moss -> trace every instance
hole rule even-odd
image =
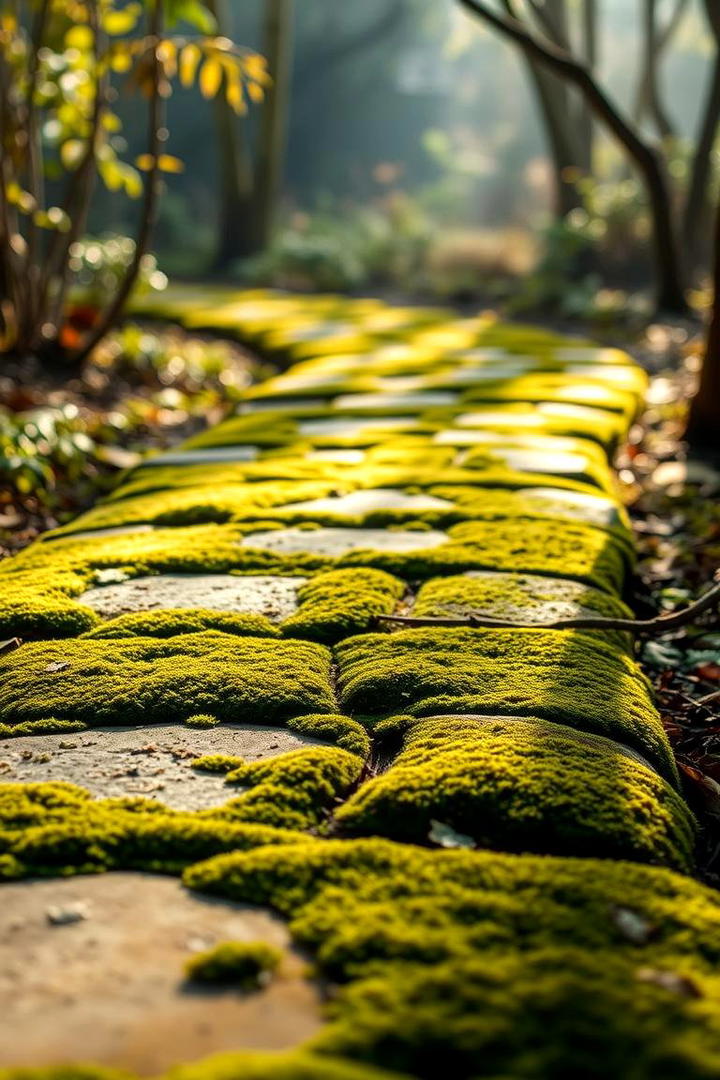
[[[244,759],[238,756],[221,754],[214,754],[210,755],[204,755],[191,761],[192,768],[205,772],[216,774],[225,774],[231,772],[244,764]]]
[[[88,730],[88,725],[81,721],[61,720],[51,716],[43,719],[21,723],[11,727],[0,723],[0,739],[32,735],[41,735],[71,733]]]
[[[7,783],[0,786],[0,848],[12,861],[6,865],[6,873],[13,877],[50,876],[128,869],[150,870],[175,873],[191,863],[214,854],[265,844],[290,843],[306,837],[291,830],[176,812],[148,800],[94,800],[82,788],[60,783],[22,784]]]
[[[298,749],[271,759],[243,764],[226,775],[226,783],[249,789],[247,793],[216,810],[207,811],[207,816],[236,821],[248,821],[285,828],[312,829],[319,827],[358,781],[363,765],[357,756],[337,747],[312,747]]]
[[[54,715],[63,720],[82,721],[92,726],[142,724],[179,721],[205,710],[225,722],[277,723],[313,711],[336,711],[335,699],[329,679],[329,653],[316,643],[242,637],[208,630],[167,639],[140,638],[31,643],[0,659],[0,720],[10,726]]]
[[[365,1065],[299,1051],[276,1053],[249,1051],[245,1052],[220,1054],[200,1061],[173,1067],[158,1080],[254,1080],[409,1080],[409,1078]],[[15,1067],[0,1069],[0,1080],[138,1080],[137,1076],[109,1067],[99,1065],[72,1064],[34,1067]]]
[[[312,1044],[324,1051],[360,1057],[422,1077],[527,1076],[539,1080],[558,1075],[606,1077],[609,1059],[616,1074],[636,1079],[711,1076],[716,1072],[720,1015],[720,981],[714,971],[720,959],[720,900],[714,892],[668,871],[606,861],[425,850],[381,840],[317,842],[309,848],[269,849],[220,857],[185,871],[186,885],[237,901],[266,904],[291,917],[294,939],[314,952],[322,974],[349,985],[334,1002],[332,1021]],[[698,988],[699,997],[666,989],[645,972],[676,972]],[[635,920],[640,934],[627,934],[623,915]]]
[[[188,726],[193,728],[204,729],[215,727],[219,725],[221,721],[218,717],[210,714],[194,714],[185,718],[184,723]]]
[[[245,942],[237,941],[226,941],[218,944],[191,957],[185,964],[185,975],[190,981],[214,985],[233,985],[245,990],[257,989],[264,985],[281,964],[282,952],[279,948],[262,941]]]
[[[372,627],[380,615],[391,613],[405,590],[405,583],[382,571],[370,569],[342,569],[314,575],[298,592],[299,610],[283,622],[282,629],[283,634],[331,643],[349,635],[361,632]]]
[[[339,809],[335,819],[342,832],[351,835],[381,835],[404,841],[427,842],[434,819],[475,840],[479,846],[500,850],[637,860],[687,870],[691,869],[694,838],[692,820],[683,800],[653,770],[603,738],[577,735],[558,725],[539,721],[482,719],[473,716],[431,718],[416,722],[406,735],[404,750],[388,771],[365,784]]]
[[[109,639],[141,637],[166,638],[209,630],[216,630],[226,634],[236,634],[242,636],[279,637],[279,632],[267,618],[261,615],[245,614],[199,609],[163,609],[157,611],[128,613],[108,621],[81,636],[92,639]]]
[[[397,709],[418,716],[472,714],[528,716],[563,723],[578,730],[607,736],[639,752],[670,781],[677,776],[661,721],[653,706],[649,684],[635,663],[610,645],[572,631],[530,630],[481,630],[436,628],[407,630],[390,635],[370,634],[351,639],[336,646],[341,702],[351,711],[381,715]]]
[[[370,739],[362,724],[352,718],[338,714],[313,714],[305,716],[295,717],[288,720],[287,725],[289,729],[316,739],[326,740],[334,743],[343,749],[364,759],[369,756],[371,748]]]
[[[419,590],[411,613],[418,617],[449,617],[480,613],[509,620],[546,622],[578,615],[632,619],[633,612],[617,598],[579,583],[558,579],[489,572],[430,579]],[[632,652],[633,644],[631,636],[623,631],[582,631],[611,644],[626,652]]]

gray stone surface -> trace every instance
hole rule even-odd
[[[326,417],[303,421],[298,424],[298,429],[300,436],[308,438],[337,437],[345,437],[349,438],[361,435],[367,432],[382,431],[395,431],[411,429],[416,426],[416,421],[410,417],[392,417],[387,416],[358,418],[350,417]]]
[[[337,558],[352,551],[368,549],[400,553],[423,550],[445,544],[450,539],[445,533],[431,530],[423,531],[340,528],[325,528],[311,529],[289,528],[249,534],[244,539],[245,546],[271,551],[281,555],[305,553],[331,558]]]
[[[305,578],[266,575],[193,574],[163,574],[137,578],[94,588],[81,595],[77,601],[90,607],[104,618],[112,618],[125,613],[166,609],[206,608],[212,610],[263,615],[275,621],[285,619],[297,610],[297,591],[305,582]]]
[[[308,452],[305,456],[306,460],[349,465],[361,464],[365,460],[366,454],[365,450],[355,449],[329,448],[327,449],[319,449]]]
[[[223,776],[196,771],[190,767],[191,760],[202,755],[219,753],[239,756],[251,761],[273,756],[307,745],[316,745],[315,741],[281,728],[221,725],[207,729],[194,729],[181,724],[122,728],[99,728],[72,734],[24,736],[0,741],[0,783],[66,781],[87,789],[95,797],[141,796],[154,799],[176,810],[195,811],[222,804],[240,793],[239,789],[225,786]]]
[[[42,542],[53,543],[63,540],[70,540],[75,541],[89,539],[96,539],[104,537],[146,533],[154,531],[155,527],[151,524],[130,524],[132,525],[117,526],[88,530],[84,530],[48,537]]]
[[[62,879],[5,883],[0,924],[0,1012],[0,1060],[3,1066],[59,1064],[87,1061],[119,1068],[143,1076],[155,1076],[177,1063],[191,1061],[217,1052],[242,1049],[284,1049],[313,1036],[321,1022],[318,989],[305,978],[305,960],[291,949],[288,932],[281,920],[270,913],[190,893],[174,878],[138,873],[110,873]],[[183,973],[184,962],[195,952],[227,940],[266,941],[284,950],[280,969],[266,987],[246,995],[232,989],[205,990],[187,985]],[[52,914],[67,915],[69,921],[52,924]]]
[[[400,490],[383,488],[354,491],[344,495],[317,499],[283,505],[281,510],[311,515],[315,513],[329,513],[341,516],[357,516],[375,511],[389,510],[408,511],[436,510],[451,509],[454,504],[446,499],[420,494],[409,495]]]
[[[332,403],[334,409],[358,411],[381,409],[415,409],[419,411],[429,408],[453,405],[459,399],[459,393],[452,391],[421,391],[416,393],[384,393],[350,394],[341,395],[334,399]]]
[[[609,498],[599,495],[553,488],[531,488],[522,490],[522,496],[527,499],[560,514],[594,525],[604,527],[621,524],[621,517],[618,506]]]
[[[201,464],[247,462],[255,460],[258,455],[259,447],[251,445],[237,445],[181,450],[160,454],[143,460],[138,467],[145,468],[160,466],[179,466]]]

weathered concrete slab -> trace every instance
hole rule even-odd
[[[268,913],[187,893],[175,879],[136,873],[113,873],[98,876],[4,884],[0,945],[4,962],[0,967],[0,1056],[3,1066],[59,1064],[83,1060],[122,1068],[152,1077],[172,1065],[224,1050],[247,1048],[278,1049],[292,1046],[311,1036],[320,1025],[319,994],[304,976],[304,960],[289,949],[289,935],[282,921]],[[285,950],[282,966],[268,986],[254,993],[194,989],[185,984],[182,967],[192,953],[226,940],[267,941]],[[67,925],[53,925],[47,916],[51,908],[78,917]]]
[[[405,430],[415,427],[416,421],[410,417],[383,416],[379,417],[356,418],[348,417],[326,417],[305,421],[301,421],[298,425],[299,434],[303,437],[311,438],[328,437],[352,437],[359,436],[371,431],[396,431]]]
[[[381,510],[415,511],[452,509],[453,503],[445,499],[422,494],[410,495],[400,490],[384,488],[377,488],[352,492],[341,496],[322,498],[283,505],[281,509],[285,512],[304,513],[311,515],[315,513],[328,513],[349,516],[356,516]]]
[[[155,526],[151,524],[137,524],[110,527],[91,530],[85,530],[48,537],[44,542],[52,542],[71,539],[74,541],[98,539],[104,537],[154,532]]]
[[[431,530],[423,531],[346,528],[325,528],[311,529],[289,528],[249,534],[244,538],[245,546],[271,551],[281,555],[307,553],[330,558],[336,558],[354,551],[368,549],[387,552],[404,553],[432,548],[448,542],[449,538],[445,533]]]
[[[258,446],[248,445],[225,446],[202,449],[196,449],[180,450],[156,455],[141,462],[138,468],[146,468],[158,466],[178,466],[202,464],[245,462],[253,461],[257,458],[259,451]]]
[[[242,757],[249,761],[270,757],[308,745],[315,745],[314,741],[281,728],[244,725],[197,729],[176,724],[123,728],[98,728],[84,733],[32,736],[7,739],[0,743],[0,782],[37,782],[66,781],[83,787],[96,797],[141,796],[154,799],[176,810],[195,811],[223,804],[238,794],[237,789],[229,790],[221,775],[195,771],[190,764],[194,758],[208,754],[224,754]]]
[[[87,591],[78,598],[80,602],[90,607],[104,618],[113,618],[125,613],[166,609],[206,608],[212,610],[263,615],[275,621],[283,620],[297,611],[297,591],[305,582],[305,578],[264,575],[195,574],[160,574],[97,587]]]

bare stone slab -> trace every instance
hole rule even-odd
[[[577,453],[570,453],[531,451],[518,448],[493,447],[493,454],[500,458],[511,468],[519,471],[543,473],[553,475],[573,475],[584,472],[587,468],[589,460],[585,455]]]
[[[304,421],[298,424],[299,435],[309,438],[322,437],[352,437],[359,436],[372,431],[391,431],[406,430],[414,427],[416,422],[412,417],[390,417],[379,417],[355,418],[351,417],[327,417]]]
[[[351,449],[332,448],[328,449],[319,449],[308,452],[305,456],[306,460],[348,465],[361,464],[365,459],[366,455],[365,451],[358,449]]]
[[[422,410],[427,408],[447,406],[454,404],[459,399],[459,394],[452,391],[422,391],[415,393],[384,393],[350,394],[341,395],[334,399],[332,403],[334,409],[351,410],[362,410],[405,408]]]
[[[297,592],[307,579],[300,577],[237,575],[223,574],[158,574],[93,588],[78,598],[79,602],[93,608],[102,618],[113,618],[125,613],[166,609],[206,608],[212,610],[263,615],[275,621],[285,619],[297,610]]]
[[[481,445],[504,447],[512,447],[550,452],[576,452],[583,442],[579,437],[544,434],[512,434],[508,432],[489,431],[478,429],[466,429],[458,430],[451,428],[437,432],[431,440],[438,445],[446,445],[459,447]]]
[[[181,450],[165,453],[143,460],[138,467],[143,468],[162,466],[177,466],[220,463],[247,462],[255,460],[258,455],[259,447],[250,445],[239,445],[237,446],[227,446]]]
[[[137,873],[109,873],[71,878],[9,883],[3,886],[3,914],[0,938],[3,960],[0,970],[0,1009],[4,1018],[0,1038],[0,1059],[5,1067],[54,1065],[88,1061],[154,1077],[174,1065],[221,1051],[244,1049],[276,1050],[291,1047],[314,1035],[321,1022],[318,990],[305,978],[305,960],[290,948],[289,933],[280,919],[267,912],[190,893],[173,878]],[[268,986],[247,995],[230,989],[202,990],[184,982],[183,965],[194,952],[227,940],[266,941],[284,950],[282,965]],[[54,908],[79,915],[70,925],[52,925],[48,912]]]
[[[522,496],[532,502],[536,502],[551,509],[557,509],[559,513],[593,525],[604,527],[621,524],[621,516],[619,507],[612,499],[599,495],[554,488],[533,488],[522,490]]]
[[[244,539],[245,546],[271,551],[281,555],[305,553],[331,558],[336,558],[353,551],[364,550],[377,550],[386,552],[405,553],[433,548],[447,542],[449,538],[446,533],[430,530],[424,531],[347,528],[327,528],[311,529],[290,528],[249,534]]]
[[[97,798],[135,796],[154,799],[176,810],[196,811],[223,804],[240,792],[225,785],[222,776],[193,770],[189,765],[194,758],[207,754],[236,755],[252,761],[275,756],[316,742],[282,728],[243,725],[198,729],[176,724],[121,728],[99,728],[72,734],[24,736],[0,742],[0,781],[25,783],[63,781],[80,785]]]
[[[454,504],[446,499],[420,494],[410,495],[398,489],[378,488],[357,491],[342,495],[288,504],[283,506],[282,510],[297,513],[329,513],[348,516],[354,516],[384,510],[413,511],[451,509]]]
[[[479,410],[467,413],[462,413],[454,418],[454,424],[459,427],[480,428],[488,426],[506,427],[514,429],[542,429],[545,425],[545,420],[539,413],[538,408],[531,411],[521,412],[494,410]]]

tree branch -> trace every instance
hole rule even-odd
[[[474,613],[464,616],[443,618],[390,615],[378,616],[382,621],[402,624],[411,627],[435,626],[487,628],[548,629],[578,629],[616,631],[626,631],[634,634],[656,636],[681,628],[695,621],[698,616],[720,604],[720,582],[713,586],[693,604],[681,610],[646,620],[611,618],[599,616],[574,617],[542,623],[501,619]]]
[[[566,50],[551,42],[538,37],[519,20],[499,13],[482,0],[458,0],[461,6],[479,17],[522,48],[528,56],[541,62],[578,88],[585,100],[625,149],[643,177],[651,205],[659,278],[658,305],[670,311],[684,312],[687,307],[681,278],[679,250],[675,235],[670,194],[661,158],[655,146],[647,142],[615,106],[596,80],[589,67]]]

